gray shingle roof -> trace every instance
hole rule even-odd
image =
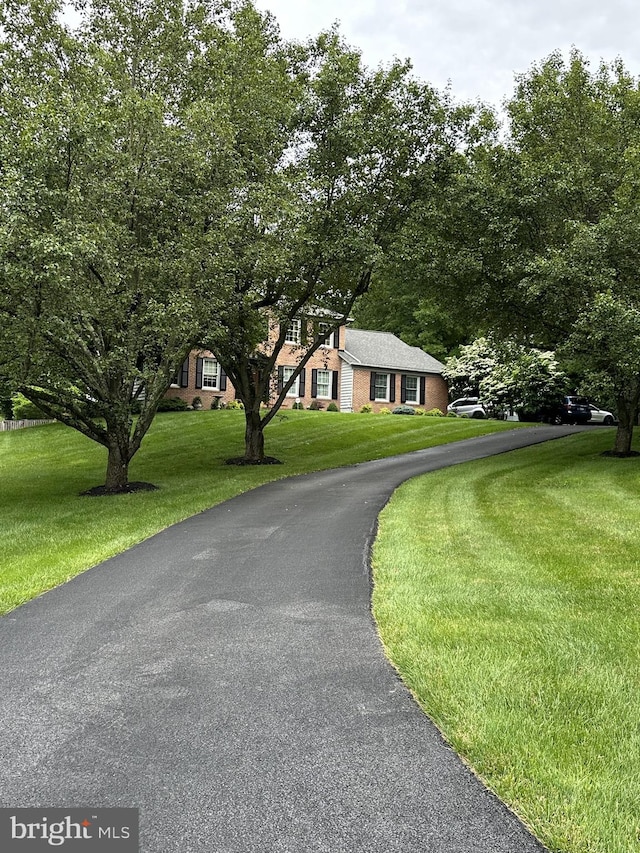
[[[361,366],[378,369],[413,372],[441,374],[444,368],[443,364],[417,347],[409,346],[391,333],[387,332],[360,330],[347,328],[346,332],[345,349],[340,351],[341,357],[348,363],[354,366]]]

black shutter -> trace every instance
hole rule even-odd
[[[195,385],[196,389],[202,389],[203,381],[203,357],[198,357],[196,363],[196,381]]]
[[[332,390],[331,395],[333,400],[338,400],[338,389],[339,371],[332,371]]]
[[[300,373],[299,377],[298,392],[298,396],[303,397],[305,396],[305,379],[306,371],[304,367]]]
[[[227,389],[227,376],[220,364],[219,390],[224,391]]]
[[[180,372],[179,381],[179,386],[183,388],[188,387],[189,379],[189,356],[183,362]]]
[[[420,401],[420,405],[424,405],[426,398],[426,379],[424,376],[420,378],[420,395],[419,399]]]
[[[370,377],[370,400],[373,401],[375,400],[375,392],[376,376],[376,372],[371,372]]]
[[[389,398],[390,402],[395,402],[395,392],[396,374],[389,374]]]
[[[400,401],[402,404],[406,403],[406,380],[407,378],[405,374],[401,374],[401,397]]]
[[[317,369],[312,369],[311,397],[316,399],[317,395],[317,376],[318,372]]]
[[[279,365],[277,373],[277,392],[279,395],[282,391],[284,386],[284,368]]]
[[[333,347],[337,349],[341,348],[340,347],[340,329],[336,329],[333,334]]]

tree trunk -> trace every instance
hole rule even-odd
[[[245,409],[245,418],[246,422],[245,435],[245,461],[249,463],[258,464],[264,462],[264,437],[262,421],[259,409],[255,411],[251,409]]]
[[[616,433],[613,454],[617,456],[627,456],[630,454],[631,450],[633,431],[633,423],[629,424],[623,424],[622,419],[620,419]]]
[[[618,394],[617,404],[619,421],[612,453],[617,456],[628,456],[631,452],[632,440],[634,427],[638,414],[638,403],[640,395],[640,388],[635,382],[630,394]]]
[[[129,448],[123,449],[118,442],[111,442],[108,448],[108,457],[105,487],[105,491],[110,492],[116,492],[123,491],[128,484]]]

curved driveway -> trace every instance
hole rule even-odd
[[[143,853],[394,853],[539,853],[542,849],[508,810],[475,779],[421,712],[384,657],[370,613],[368,556],[378,513],[398,484],[417,474],[575,432],[577,428],[538,428],[505,432],[375,462],[270,483],[176,525],[0,619],[1,675],[0,806],[139,806]]]

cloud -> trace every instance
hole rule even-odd
[[[412,59],[416,74],[442,90],[450,80],[454,96],[460,100],[484,100],[497,105],[514,91],[514,76],[525,71],[557,49],[565,54],[575,45],[596,65],[603,59],[610,62],[620,55],[631,73],[640,74],[640,58],[636,44],[640,13],[640,4],[635,0],[533,0],[395,0],[354,0],[348,5],[342,0],[257,0],[259,8],[272,8],[285,37],[303,37],[314,34],[339,19],[346,40],[362,50],[365,61],[371,65],[390,61],[395,57]]]

